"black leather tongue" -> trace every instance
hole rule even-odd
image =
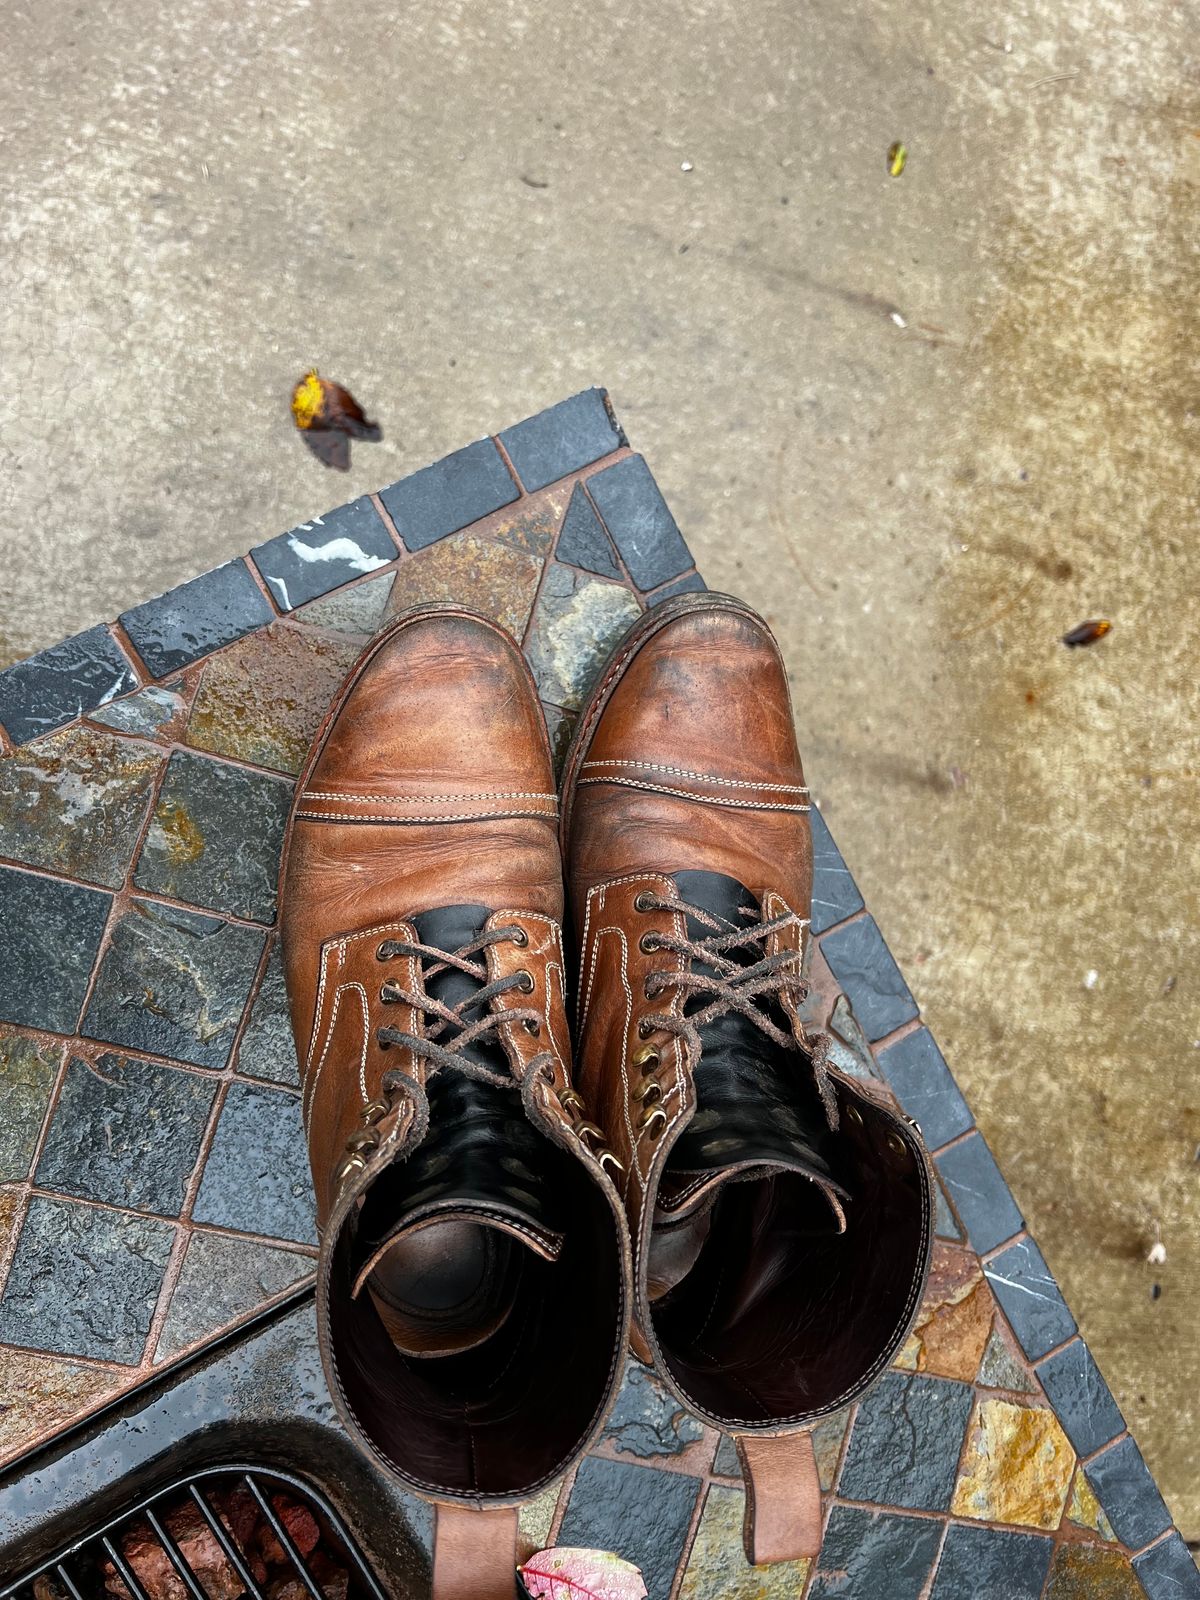
[[[840,1203],[846,1193],[834,1180],[832,1138],[803,1055],[779,1047],[750,1020],[732,1009],[701,1027],[702,1055],[694,1075],[697,1110],[671,1151],[659,1192],[658,1220],[666,1224],[682,1222],[711,1204],[718,1189],[728,1181],[758,1179],[776,1172],[796,1172],[818,1183],[830,1202],[832,1221],[840,1230],[846,1226]],[[709,913],[728,929],[744,929],[761,919],[760,907],[743,885],[724,875],[687,870],[673,875],[680,899]],[[741,966],[750,966],[763,957],[762,944],[752,943],[725,952]],[[754,1002],[785,1032],[790,1026],[781,1008],[769,999]],[[687,937],[697,940],[712,936],[714,931],[689,915]],[[711,1002],[702,992],[688,999],[684,1014],[696,1014]],[[715,967],[696,962],[692,970],[715,976]]]
[[[366,1194],[358,1219],[352,1270],[355,1296],[366,1286],[396,1345],[408,1354],[425,1356],[455,1353],[487,1338],[503,1321],[512,1300],[512,1286],[527,1251],[552,1262],[562,1246],[560,1206],[546,1179],[539,1137],[526,1118],[518,1092],[471,1078],[448,1066],[426,1080],[430,1111],[428,1135],[409,1157],[384,1171]],[[490,912],[480,905],[455,905],[413,917],[420,943],[452,953],[479,936]],[[425,960],[425,992],[449,1007],[458,1006],[482,986],[473,976],[449,966],[431,974],[433,960]],[[465,1047],[464,1056],[507,1078],[509,1069],[502,1045],[490,1036]],[[453,1049],[453,1028],[446,1028],[439,1037]],[[468,1024],[485,1013],[472,1007],[465,1013]]]

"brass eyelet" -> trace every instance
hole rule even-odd
[[[379,991],[379,999],[382,1004],[390,1004],[397,1003],[399,997],[394,991],[391,981],[383,983]]]
[[[541,1030],[541,1025],[538,1020],[526,1018],[524,1024],[525,1030],[531,1035],[535,1037],[540,1036]]]
[[[651,1141],[655,1141],[667,1127],[668,1119],[666,1114],[660,1105],[653,1105],[644,1111],[638,1121],[639,1128]]]
[[[385,941],[378,946],[376,952],[376,959],[382,962],[391,959],[391,955],[388,943]]]
[[[360,1154],[355,1154],[345,1159],[336,1171],[335,1180],[339,1185],[344,1183],[353,1172],[364,1169],[366,1165],[365,1159]]]
[[[646,954],[653,954],[661,949],[661,941],[659,935],[652,933],[645,933],[639,941],[639,949]]]
[[[582,1111],[584,1107],[584,1102],[582,1098],[574,1089],[567,1087],[557,1091],[557,1098],[564,1109]]]
[[[515,924],[512,929],[511,936],[512,942],[519,947],[524,947],[528,945],[528,934],[525,929]]]
[[[654,1104],[662,1099],[662,1090],[657,1081],[651,1077],[646,1077],[632,1089],[632,1098],[639,1103]]]
[[[346,1148],[353,1153],[369,1152],[379,1147],[379,1135],[374,1128],[368,1128],[354,1133],[347,1139]]]
[[[385,1101],[377,1100],[365,1105],[360,1112],[360,1119],[366,1124],[371,1123],[386,1114],[388,1107]]]
[[[647,1039],[654,1030],[645,1019],[640,1019],[637,1028],[638,1037],[642,1039]]]
[[[598,1153],[597,1159],[601,1167],[611,1169],[615,1178],[623,1178],[625,1174],[625,1167],[612,1151],[606,1148]]]
[[[908,1148],[903,1139],[897,1132],[890,1132],[887,1137],[887,1143],[890,1149],[898,1155],[906,1158],[908,1154]]]
[[[646,892],[641,892],[635,897],[634,904],[635,910],[641,913],[647,913],[653,911],[655,908],[653,896]]]
[[[639,1068],[643,1073],[649,1072],[652,1068],[660,1063],[661,1058],[658,1048],[653,1046],[648,1046],[636,1052],[632,1058],[632,1065]]]
[[[533,992],[535,987],[535,982],[531,973],[525,969],[521,969],[516,976],[518,980],[517,985],[519,992],[529,994]]]
[[[861,1127],[863,1124],[862,1114],[852,1102],[846,1106],[846,1117],[853,1125]]]

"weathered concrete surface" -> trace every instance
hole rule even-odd
[[[0,312],[0,500],[6,544],[0,651],[11,660],[592,381],[606,382],[711,578],[766,608],[785,642],[813,785],[1185,1529],[1199,1536],[1200,1117],[1197,931],[1196,277],[1200,112],[1192,19],[1163,0],[1090,0],[994,8],[973,0],[796,7],[785,0],[564,4],[310,6],[294,0],[134,0],[114,10],[18,5],[5,14],[5,297]],[[289,386],[312,360],[350,386],[386,430],[382,446],[357,446],[349,479],[326,474],[289,431]],[[1113,634],[1093,649],[1068,654],[1056,637],[1089,615],[1111,615]],[[911,150],[904,177],[888,180],[884,152],[899,137]],[[1166,1265],[1144,1259],[1160,1232]]]

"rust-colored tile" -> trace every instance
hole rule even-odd
[[[561,524],[574,488],[574,481],[569,481],[555,487],[524,498],[474,525],[474,531],[499,540],[541,558],[547,555]]]
[[[1144,1591],[1127,1558],[1118,1551],[1101,1546],[1088,1544],[1067,1544],[1060,1547],[1056,1554],[1043,1600],[1145,1600]]]
[[[386,610],[387,618],[412,605],[433,602],[460,602],[497,621],[520,641],[530,616],[542,570],[540,557],[467,531],[444,539],[413,555],[398,568]]]
[[[950,1510],[957,1516],[1051,1530],[1059,1527],[1077,1458],[1055,1416],[1048,1407],[1019,1405],[1001,1399],[980,1398],[968,1428],[966,1453]]]
[[[62,1357],[0,1348],[0,1462],[10,1459],[94,1409],[102,1401],[129,1384],[130,1373],[83,1365]]]
[[[290,774],[300,772],[315,732],[359,650],[353,643],[323,638],[278,624],[251,635],[207,663],[187,728],[186,741],[192,746]]]
[[[928,1283],[918,1318],[895,1365],[904,1369],[930,1373],[969,1382],[974,1380],[991,1332],[995,1305],[977,1258],[967,1250],[940,1241],[935,1244]]]

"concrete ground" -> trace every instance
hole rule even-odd
[[[796,6],[788,0],[395,5],[394,0],[192,0],[92,8],[18,2],[7,10],[2,63],[4,302],[0,309],[0,501],[5,541],[0,660],[13,660],[591,382],[606,382],[635,444],[647,453],[709,580],[766,609],[788,655],[811,782],[1188,1536],[1200,1538],[1200,1228],[1197,876],[1196,294],[1200,129],[1195,28],[1166,0]],[[349,478],[323,470],[290,430],[289,388],[309,362],[349,385],[386,430],[383,444],[357,446]],[[1065,651],[1058,636],[1090,616],[1112,617],[1112,634],[1089,650]],[[886,150],[901,138],[910,152],[903,177],[887,177]]]

